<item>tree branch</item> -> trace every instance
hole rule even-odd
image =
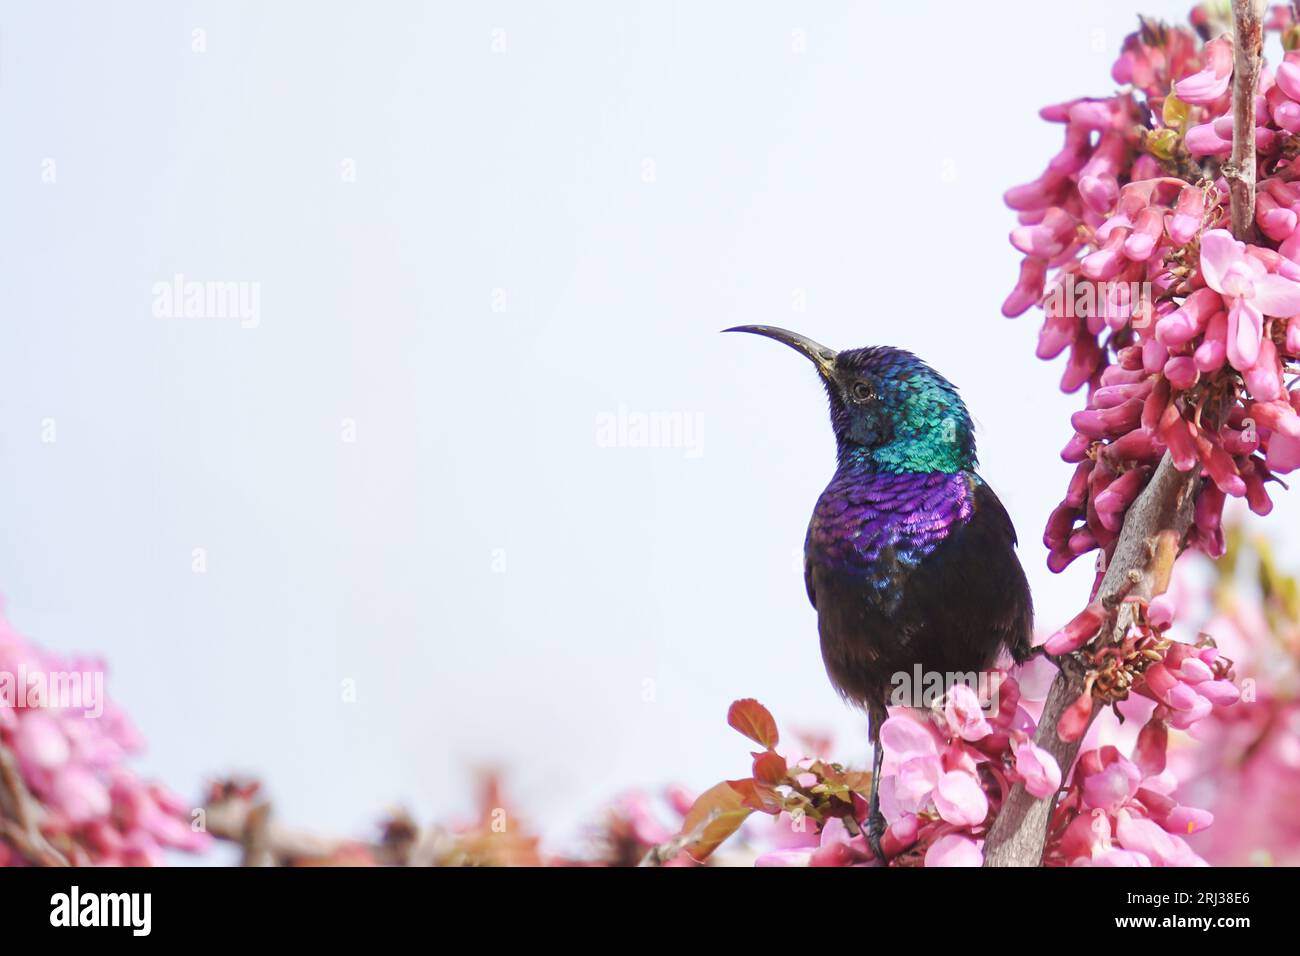
[[[1136,618],[1137,606],[1122,599],[1132,596],[1148,600],[1166,591],[1175,561],[1194,518],[1194,501],[1200,486],[1199,468],[1179,473],[1167,452],[1147,487],[1128,511],[1117,545],[1097,594],[1104,606],[1115,611],[1114,620],[1103,626],[1094,641],[1118,643]],[[1256,163],[1255,144],[1255,102],[1261,66],[1265,0],[1232,0],[1234,43],[1233,101],[1234,127],[1232,159],[1222,168],[1229,185],[1231,229],[1238,239],[1249,242],[1254,236]],[[1035,799],[1018,783],[1005,801],[985,840],[985,866],[1040,866],[1056,799]],[[1056,728],[1066,709],[1086,691],[1086,670],[1074,655],[1067,655],[1049,692],[1034,742],[1053,755],[1067,780],[1084,735],[1072,742],[1061,741]]]
[[[232,786],[205,807],[205,823],[207,831],[217,839],[238,844],[242,850],[241,866],[272,866],[295,862],[327,862],[349,847],[353,842],[285,827],[271,820],[271,805],[254,794],[242,794]]]
[[[707,829],[719,817],[719,811],[713,810],[700,823],[688,832],[680,833],[667,841],[651,847],[637,865],[641,867],[663,866],[671,862],[689,845],[699,840]]]
[[[1097,594],[1104,607],[1117,608],[1114,623],[1105,625],[1099,633],[1107,642],[1118,643],[1135,620],[1136,608],[1126,597],[1152,598],[1166,591],[1174,562],[1194,516],[1194,501],[1201,482],[1196,469],[1180,473],[1167,453],[1146,488],[1130,508],[1112,558]],[[1018,783],[1009,795],[987,837],[985,847],[985,866],[1036,866],[1041,862],[1048,825],[1056,800],[1034,798]],[[1035,744],[1052,754],[1066,776],[1080,748],[1082,737],[1072,742],[1061,741],[1056,728],[1066,709],[1085,691],[1086,670],[1074,656],[1067,655],[1053,684],[1038,725]]]
[[[1230,162],[1225,164],[1222,171],[1229,184],[1231,200],[1231,226],[1234,236],[1244,241],[1250,241],[1254,235],[1256,161],[1255,104],[1262,59],[1264,0],[1232,0],[1234,41],[1233,68],[1233,147]]]
[[[40,804],[28,789],[13,754],[4,743],[0,740],[0,838],[8,843],[34,866],[68,866],[68,860],[46,838],[39,825],[43,810]]]
[[[379,840],[357,840],[319,834],[281,824],[273,818],[271,803],[260,796],[260,787],[248,781],[227,780],[216,784],[204,810],[205,828],[216,839],[237,845],[241,850],[241,866],[368,865],[413,867],[474,864],[454,835],[438,827],[421,828],[406,812],[398,811],[385,820]]]

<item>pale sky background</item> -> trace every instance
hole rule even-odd
[[[193,797],[209,776],[235,770],[262,776],[285,821],[363,835],[387,806],[406,803],[424,820],[464,812],[476,763],[504,765],[519,806],[558,844],[622,788],[678,781],[699,788],[746,771],[746,746],[723,719],[732,698],[758,696],[783,725],[836,731],[844,759],[866,758],[864,725],[829,689],[795,552],[834,460],[824,398],[811,367],[779,344],[716,332],[747,321],[792,326],[836,348],[886,343],[913,349],[959,385],[978,423],[983,471],[1015,517],[1043,628],[1057,627],[1086,600],[1090,566],[1048,574],[1040,530],[1071,472],[1057,457],[1082,398],[1057,392],[1061,365],[1033,359],[1038,317],[1004,320],[998,309],[1018,273],[1002,191],[1039,174],[1062,135],[1035,115],[1042,104],[1113,90],[1109,68],[1138,11],[1182,20],[1188,2],[818,3],[6,3],[0,10],[0,592],[17,629],[50,649],[103,653],[112,664],[107,687],[150,741],[137,767]],[[260,323],[154,317],[152,286],[174,276],[260,284]],[[601,447],[596,421],[619,410],[678,413],[699,422],[699,450]],[[1294,527],[1300,505],[1280,491],[1273,528]],[[192,573],[192,549],[206,549],[207,573]]]

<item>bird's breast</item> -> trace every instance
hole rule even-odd
[[[976,476],[964,472],[951,474],[837,474],[819,498],[810,523],[806,544],[807,560],[831,569],[860,573],[865,577],[893,577],[897,572],[916,565],[973,515]]]

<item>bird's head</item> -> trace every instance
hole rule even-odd
[[[798,333],[771,326],[751,325],[724,330],[759,334],[786,344],[813,362],[826,388],[841,465],[889,473],[951,473],[974,469],[977,463],[972,421],[955,386],[909,351],[881,346],[836,352]]]

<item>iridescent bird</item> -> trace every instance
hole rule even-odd
[[[978,474],[972,421],[954,385],[910,352],[885,346],[835,352],[795,332],[756,324],[725,330],[760,334],[790,346],[813,362],[828,393],[838,461],[834,476],[817,501],[805,540],[805,584],[817,614],[822,655],[831,683],[846,700],[867,710],[874,752],[867,836],[876,858],[883,860],[880,843],[885,828],[877,797],[882,757],[880,730],[895,687],[913,679],[918,665],[925,677],[978,673],[994,667],[1005,650],[1019,663],[1031,653],[1032,597],[1015,549],[1017,535],[1002,503]]]

